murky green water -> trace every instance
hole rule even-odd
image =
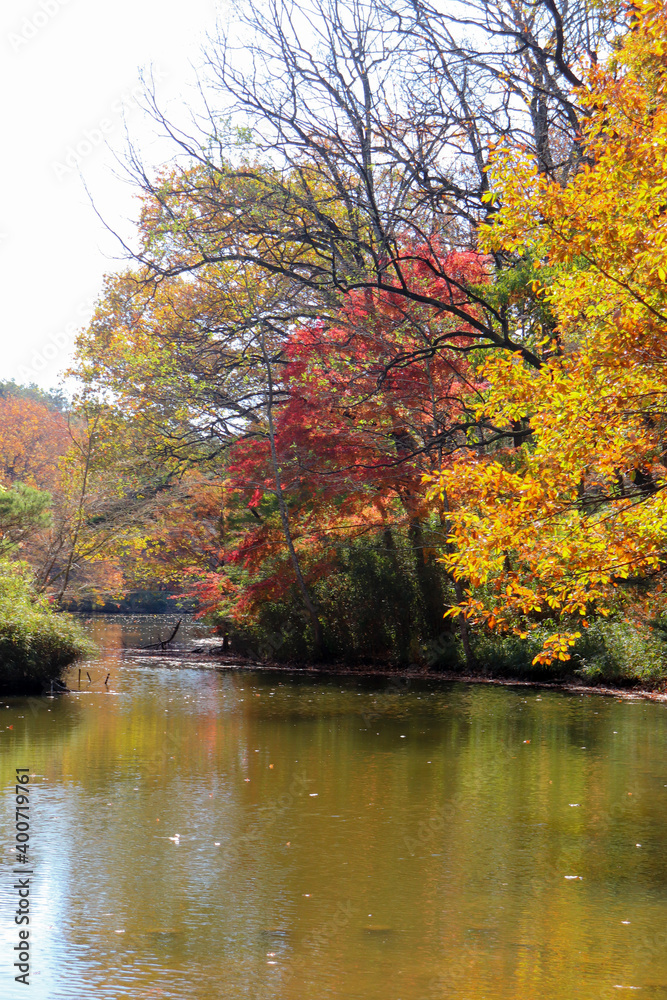
[[[149,662],[119,663],[110,649],[78,693],[60,698],[0,701],[0,997],[39,1000],[149,998],[257,1000],[588,1000],[625,995],[667,999],[667,705],[521,690],[410,684],[159,667]],[[13,777],[16,766],[31,769],[31,855],[35,872],[31,900],[31,989],[14,983],[15,926]]]

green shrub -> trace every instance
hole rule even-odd
[[[587,629],[580,629],[582,634],[573,647],[571,660],[545,666],[532,664],[532,658],[542,649],[543,640],[557,628],[555,623],[546,622],[530,633],[527,639],[484,632],[473,634],[473,646],[478,666],[492,675],[541,680],[556,680],[576,676],[590,683],[604,683],[619,686],[633,686],[656,687],[667,679],[667,646],[661,635],[653,631],[639,629],[630,623],[622,620],[601,618],[593,621]]]
[[[620,620],[607,620],[601,619],[592,623],[575,645],[573,659],[576,665],[578,675],[591,682],[602,682],[624,686],[640,685],[653,688],[667,679],[667,650],[664,642],[656,632],[637,628],[632,623]]]
[[[492,676],[505,677],[518,677],[526,679],[547,680],[562,675],[565,664],[553,665],[549,667],[533,664],[532,660],[540,652],[544,640],[549,633],[546,629],[539,628],[529,633],[525,640],[513,635],[505,635],[484,629],[479,631],[471,630],[471,643],[476,663],[479,670]],[[567,670],[572,672],[572,666],[568,663]]]
[[[456,649],[451,634],[455,628],[450,619],[443,620],[441,634],[433,635],[428,626],[428,613],[415,569],[415,553],[405,536],[396,530],[390,542],[382,535],[358,540],[340,549],[335,563],[327,574],[311,585],[311,593],[318,608],[323,638],[323,657],[324,661],[404,667],[414,663],[455,667]],[[247,625],[221,620],[218,624],[219,631],[229,631],[233,648],[254,658],[291,662],[310,662],[313,657],[311,626],[298,591],[294,587],[288,598],[281,601],[265,601]],[[443,576],[442,586],[445,591],[447,586]]]
[[[16,563],[0,562],[0,691],[6,694],[37,693],[49,687],[51,681],[60,679],[65,668],[78,658],[92,652],[91,644],[78,624],[67,614],[53,611],[46,598],[33,595],[25,568]]]
[[[466,665],[455,620],[443,619],[440,632],[429,623],[429,612],[416,567],[415,552],[406,533],[396,530],[389,536],[368,536],[341,548],[329,572],[310,585],[322,628],[322,660],[353,665],[375,664],[394,668],[421,667],[431,670],[463,671]],[[525,638],[470,627],[470,640],[477,670],[490,676],[542,681],[580,678],[590,683],[653,687],[667,681],[667,620],[653,631],[640,629],[620,619],[597,619],[586,630],[577,622],[575,627],[583,633],[572,649],[572,659],[547,665],[532,664],[547,637],[564,627],[555,621],[544,621]],[[313,661],[313,632],[296,586],[283,600],[264,600],[244,624],[221,613],[215,624],[231,637],[232,649],[258,660],[300,663]],[[451,586],[439,568],[440,585],[445,601],[455,602]]]

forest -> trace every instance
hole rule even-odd
[[[145,106],[174,155],[156,170],[130,144],[124,165],[138,193],[136,232],[122,268],[108,274],[90,324],[81,331],[65,394],[7,382],[0,385],[0,654],[6,663],[63,664],[86,649],[70,611],[191,609],[214,624],[233,654],[261,661],[552,677],[664,688],[667,671],[667,168],[667,8],[663,2],[479,0],[436,7],[420,0],[326,0],[321,4],[248,0],[228,28],[211,39],[201,77],[201,103],[188,124],[171,119],[148,82]]]

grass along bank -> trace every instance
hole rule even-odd
[[[0,693],[14,695],[39,693],[48,689],[52,681],[59,680],[65,669],[77,659],[91,653],[93,646],[77,622],[68,614],[54,611],[46,598],[33,592],[27,572],[20,564],[0,561]]]

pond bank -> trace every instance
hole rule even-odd
[[[125,649],[124,654],[133,658],[146,658],[156,663],[168,661],[170,666],[178,665],[173,661],[181,661],[185,667],[201,666],[222,671],[234,670],[289,674],[294,673],[327,676],[385,677],[399,681],[430,680],[476,685],[491,685],[503,687],[518,687],[562,691],[581,694],[597,694],[627,700],[642,699],[667,703],[667,692],[639,686],[618,687],[602,683],[588,683],[574,676],[551,680],[545,680],[495,675],[490,672],[472,673],[439,670],[403,669],[365,665],[352,667],[342,664],[287,664],[274,661],[258,661],[221,651],[215,640],[205,640],[191,649],[174,649],[169,651],[138,649]]]
[[[94,648],[75,620],[65,612],[56,611],[45,596],[34,593],[28,573],[13,565],[0,564],[0,695],[38,695],[48,690],[52,684],[59,682],[65,670],[78,659],[93,653]]]

